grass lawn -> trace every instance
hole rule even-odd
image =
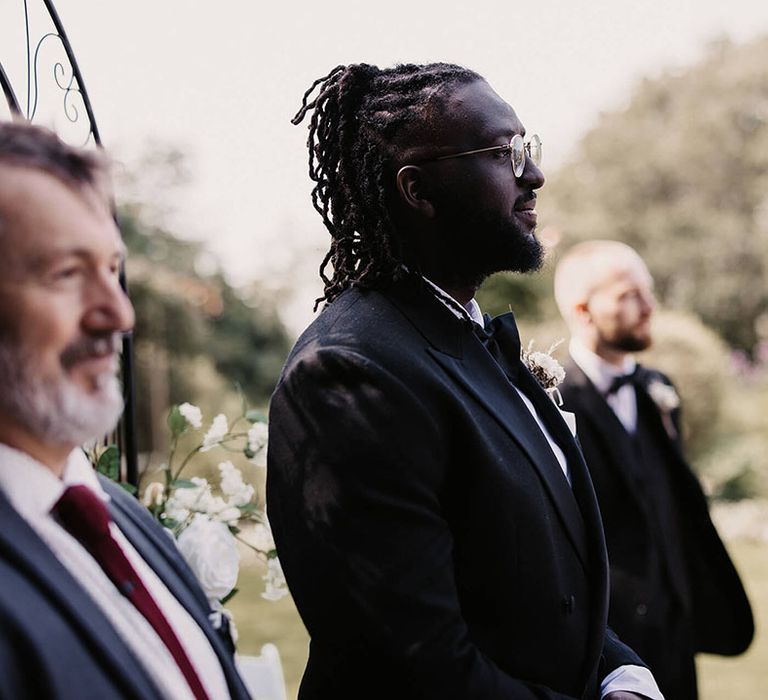
[[[751,700],[768,696],[768,637],[762,623],[768,618],[768,546],[763,543],[736,541],[729,543],[729,549],[743,578],[754,609],[757,632],[752,647],[744,656],[733,658],[700,656],[698,660],[701,700]],[[259,597],[263,587],[260,577],[262,573],[258,566],[243,566],[238,584],[239,592],[228,605],[234,615],[240,635],[238,650],[245,654],[258,654],[263,643],[272,642],[278,647],[283,665],[289,700],[295,699],[307,656],[308,636],[289,596],[274,604]]]

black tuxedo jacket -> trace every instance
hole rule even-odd
[[[0,699],[7,700],[109,699],[160,700],[162,696],[152,680],[86,592],[0,492]],[[209,605],[193,574],[181,557],[170,539],[142,506],[122,489],[103,478],[102,485],[111,497],[108,508],[118,527],[204,631],[221,663],[232,698],[238,700],[250,697],[235,669],[231,648],[208,621]]]
[[[552,403],[538,387],[533,388],[554,412],[549,428],[565,439],[579,504],[540,429],[494,359],[473,334],[469,322],[458,319],[420,283],[409,278],[381,292],[349,289],[328,307],[300,338],[286,363],[271,404],[267,487],[269,516],[288,584],[311,636],[310,657],[300,691],[301,700],[349,698],[383,699],[498,700],[505,698],[597,698],[599,680],[618,665],[642,662],[607,630],[607,564],[602,530],[593,491],[581,455]]]
[[[669,415],[674,431],[665,427],[661,412],[648,399],[645,404],[652,405],[652,433],[663,455],[680,530],[682,561],[672,563],[683,567],[683,576],[689,583],[686,590],[678,590],[674,579],[665,592],[649,586],[648,574],[650,557],[663,546],[652,525],[651,510],[657,506],[652,491],[640,488],[632,473],[633,455],[626,451],[631,448],[624,428],[609,405],[580,368],[571,361],[566,366],[566,379],[560,388],[564,403],[563,408],[576,414],[578,435],[596,490],[604,523],[611,569],[611,623],[621,635],[623,628],[644,624],[637,613],[647,616],[664,604],[663,597],[675,596],[690,621],[695,651],[728,655],[740,654],[749,646],[753,635],[753,621],[749,603],[738,575],[710,518],[705,497],[695,476],[684,458],[679,437],[679,409]],[[671,386],[670,379],[656,371],[640,367],[640,385],[645,386],[655,380]]]

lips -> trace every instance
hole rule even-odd
[[[517,203],[514,208],[517,218],[522,220],[531,228],[535,227],[537,223],[537,213],[535,209],[536,200],[535,195],[532,197],[528,197],[522,201]]]

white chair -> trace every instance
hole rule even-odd
[[[236,662],[237,667],[246,685],[254,700],[287,700],[284,677],[278,650],[274,644],[268,643],[263,646],[259,656],[250,656],[236,655]]]

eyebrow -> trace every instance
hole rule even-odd
[[[27,266],[29,270],[37,271],[42,270],[53,264],[58,260],[66,258],[75,257],[84,260],[90,260],[94,257],[91,250],[84,248],[74,247],[57,249],[47,253],[40,253],[30,258]],[[127,249],[121,241],[119,246],[110,257],[110,260],[116,260],[121,263],[125,261]]]

